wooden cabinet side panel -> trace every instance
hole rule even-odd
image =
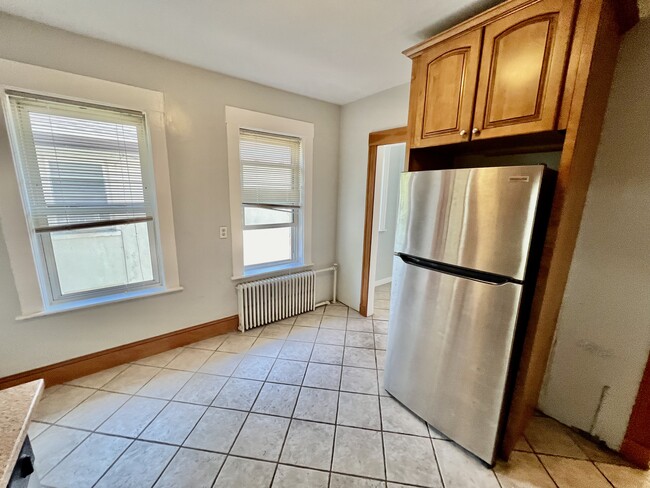
[[[423,91],[425,86],[424,82],[420,80],[419,74],[421,71],[420,67],[421,59],[421,55],[412,60],[411,79],[409,98],[409,103],[407,127],[408,134],[407,141],[407,152],[410,152],[411,147],[417,147],[418,141],[416,135],[418,128],[416,123],[418,112],[418,106],[424,95]]]
[[[609,0],[583,0],[580,15],[585,17],[585,29],[571,108],[549,225],[529,323],[502,446],[501,455],[507,459],[524,430],[537,404],[554,336],[556,325],[572,259],[600,136],[620,43],[619,32],[614,9]]]
[[[582,50],[588,25],[590,19],[586,13],[588,6],[580,8],[577,14],[567,66],[567,70],[558,118],[557,127],[558,130],[566,130],[573,99],[573,95],[576,85],[578,74],[578,69],[581,62]]]

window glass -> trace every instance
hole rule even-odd
[[[154,280],[148,223],[139,223],[84,230],[55,232],[50,234],[53,257],[55,264],[59,287],[62,295],[147,282]]]
[[[255,207],[244,207],[244,226],[261,225],[288,224],[293,222],[293,210],[277,210]]]
[[[281,227],[279,228],[272,228],[248,230],[243,230],[243,244],[244,266],[252,266],[267,263],[272,263],[292,260],[293,251],[292,234],[292,227]]]

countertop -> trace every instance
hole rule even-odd
[[[0,487],[7,486],[27,433],[31,420],[44,388],[44,383],[41,379],[0,391]]]

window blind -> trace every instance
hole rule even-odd
[[[300,138],[271,134],[245,129],[240,129],[241,194],[242,204],[280,208],[299,208],[302,203],[302,143]]]
[[[153,193],[147,187],[143,162],[146,157],[145,119],[142,113],[68,101],[11,91],[7,91],[11,111],[15,122],[21,173],[27,202],[28,216],[36,232],[49,232],[57,230],[68,230],[140,222],[153,219]]]

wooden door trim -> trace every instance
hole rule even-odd
[[[50,386],[62,383],[126,363],[219,335],[235,331],[239,325],[238,315],[223,318],[164,334],[93,353],[34,369],[0,378],[0,390],[39,379],[44,379],[46,386]]]
[[[376,167],[377,147],[381,145],[387,145],[407,142],[407,126],[369,133],[369,145],[366,190],[364,231],[361,286],[359,311],[362,316],[367,316],[370,270],[370,261],[375,194],[376,174]]]
[[[623,442],[620,449],[620,453],[627,459],[639,467],[647,470],[650,466],[650,436],[650,357],[649,355],[631,415]]]

